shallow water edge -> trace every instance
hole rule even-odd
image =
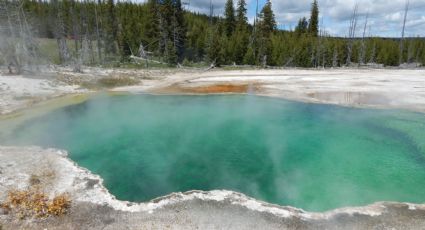
[[[49,108],[48,106],[45,112],[47,112],[55,109],[53,107],[55,106],[50,106]],[[82,101],[80,97],[80,100],[81,102],[83,102],[87,99],[89,98],[87,97],[85,98],[82,99]],[[73,103],[73,104],[77,103],[75,101],[75,99],[69,101]],[[41,112],[37,112],[39,113],[28,113],[31,114],[44,114]],[[97,94],[98,95],[90,95],[92,96],[100,96]],[[185,191],[183,190],[175,190],[178,191]],[[68,103],[70,102],[68,101],[64,101]],[[17,119],[20,120],[21,120],[22,123],[22,119]],[[101,95],[100,95],[101,98],[103,96]],[[6,123],[10,123],[9,121]],[[57,105],[57,104],[58,103],[54,104]],[[25,116],[22,117],[25,118]],[[167,193],[162,193],[165,194]]]
[[[49,167],[54,170],[57,180],[45,182],[50,185],[47,191],[68,192],[73,200],[71,213],[57,222],[50,220],[26,223],[20,222],[11,222],[5,215],[0,215],[0,220],[6,229],[26,227],[41,229],[47,227],[51,229],[73,229],[83,226],[96,226],[92,229],[122,229],[127,227],[148,226],[152,228],[164,228],[170,225],[177,229],[216,228],[229,228],[250,229],[254,228],[279,229],[318,229],[367,229],[377,225],[385,229],[393,228],[400,229],[419,229],[425,225],[425,205],[390,202],[379,202],[368,206],[343,208],[321,213],[307,212],[300,209],[269,204],[231,191],[218,190],[206,192],[200,191],[191,191],[183,193],[175,193],[143,203],[134,203],[116,200],[103,185],[102,178],[77,165],[68,158],[65,151],[35,147],[18,148],[14,147],[0,147],[0,165],[3,169],[2,182],[13,180],[15,184],[0,187],[0,198],[5,195],[4,191],[11,186],[25,187],[31,174]],[[8,163],[15,167],[6,167]]]

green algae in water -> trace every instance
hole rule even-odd
[[[38,145],[61,148],[70,151],[70,157],[80,165],[102,176],[108,189],[121,200],[146,201],[156,197],[179,191],[225,189],[239,191],[255,198],[282,205],[289,205],[312,211],[321,211],[346,206],[363,205],[378,201],[396,201],[420,203],[425,201],[425,115],[402,111],[357,109],[334,106],[299,103],[276,99],[252,96],[161,96],[134,95],[130,96],[106,96],[57,110],[45,116],[28,121],[11,131],[10,135],[3,134],[1,144],[28,145]]]

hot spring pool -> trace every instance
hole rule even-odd
[[[37,145],[67,149],[70,153],[70,157],[80,165],[103,177],[107,188],[121,200],[146,201],[156,197],[179,191],[224,189],[238,191],[259,199],[282,205],[289,205],[312,211],[322,211],[345,206],[363,205],[378,201],[396,201],[420,203],[425,202],[425,115],[405,111],[357,109],[326,105],[308,104],[255,96],[166,96],[128,95],[124,96],[106,96],[95,98],[81,104],[66,107],[27,121],[12,129],[0,131],[0,145]]]

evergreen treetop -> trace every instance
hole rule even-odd
[[[225,5],[225,15],[224,13],[225,21],[225,29],[227,36],[231,36],[232,35],[234,31],[236,26],[235,11],[233,3],[233,0],[227,0],[226,4]]]
[[[260,14],[260,28],[263,34],[269,35],[270,34],[275,31],[277,27],[276,23],[275,16],[272,9],[272,4],[270,0],[267,0],[267,1]]]
[[[317,0],[314,0],[312,4],[310,20],[309,19],[308,31],[312,36],[316,37],[318,36],[319,28],[319,10]]]
[[[244,28],[248,25],[247,10],[247,5],[245,0],[239,0],[237,6],[237,16],[236,14],[237,19],[236,24],[237,24],[237,28]]]
[[[302,34],[304,34],[308,32],[308,23],[306,17],[301,18],[298,22],[297,27],[296,25],[295,31],[298,36]]]
[[[368,37],[362,40],[353,40],[331,37],[319,41],[315,36],[319,36],[319,16],[318,1],[312,1],[312,11],[308,18],[301,18],[294,32],[290,31],[278,30],[272,9],[271,1],[267,1],[254,27],[246,19],[246,0],[238,0],[236,6],[227,9],[236,8],[233,15],[234,21],[231,36],[227,34],[225,18],[215,17],[183,10],[179,0],[148,0],[144,4],[125,1],[101,0],[86,1],[68,0],[64,1],[54,0],[46,1],[22,0],[24,11],[30,19],[28,23],[35,36],[57,45],[50,56],[55,64],[66,64],[79,59],[83,65],[103,64],[137,60],[129,57],[132,53],[146,59],[146,64],[151,60],[156,62],[168,62],[174,66],[186,59],[188,63],[205,61],[209,64],[214,61],[219,65],[230,65],[234,63],[239,65],[252,64],[273,66],[326,67],[334,67],[346,65],[345,59],[348,55],[347,46],[352,43],[351,63],[376,63],[386,65],[399,65],[399,58],[405,61],[425,64],[425,38],[406,38],[404,53],[399,50],[399,39]],[[9,32],[6,26],[5,33],[19,35],[19,31],[13,30]],[[15,1],[6,1],[6,4],[11,4]],[[142,49],[147,52],[137,52]]]

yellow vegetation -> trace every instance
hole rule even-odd
[[[62,194],[55,197],[51,200],[49,200],[48,196],[44,193],[34,189],[30,189],[28,190],[13,190],[8,193],[8,197],[5,203],[1,204],[2,208],[10,212],[17,214],[19,218],[23,219],[27,217],[33,217],[41,218],[51,216],[59,216],[67,213],[70,207],[71,202],[67,194]]]

